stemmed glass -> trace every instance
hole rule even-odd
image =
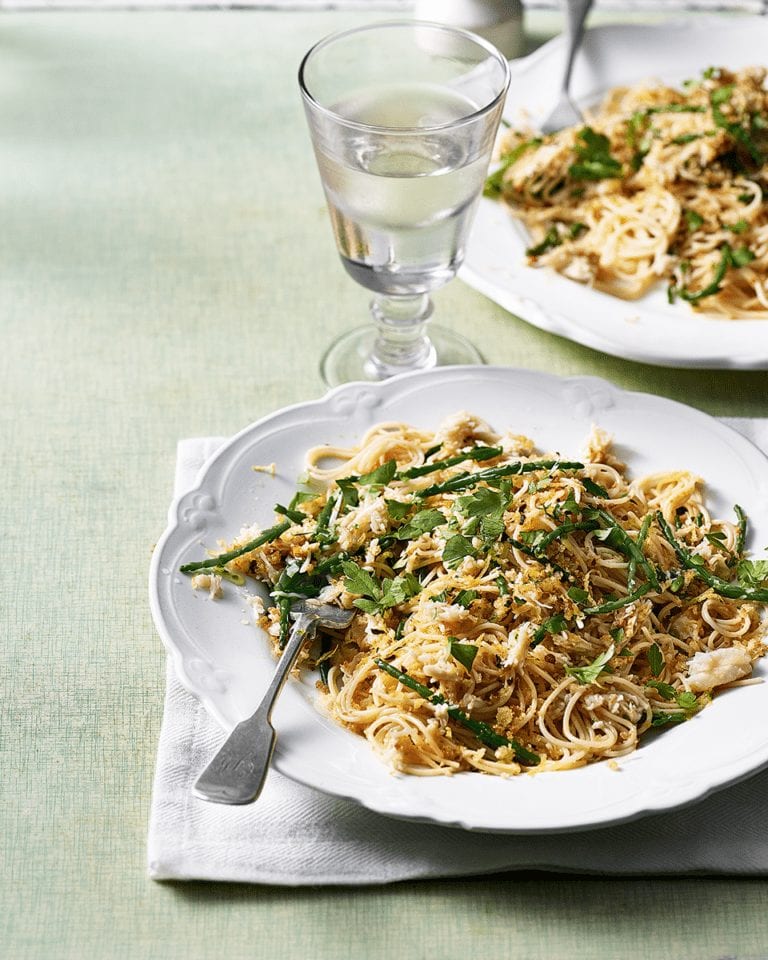
[[[374,24],[332,35],[310,49],[300,66],[299,83],[341,262],[353,279],[374,293],[370,308],[373,322],[348,332],[330,346],[321,363],[322,374],[329,385],[360,379],[377,380],[403,372],[450,364],[483,362],[480,353],[468,340],[450,330],[427,324],[433,308],[429,293],[452,279],[462,263],[466,239],[485,179],[509,81],[509,67],[503,56],[481,37],[447,26],[410,20]]]

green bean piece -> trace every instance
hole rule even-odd
[[[534,547],[535,552],[543,552],[551,543],[572,532],[579,531],[593,531],[601,525],[595,520],[587,520],[585,521],[568,521],[548,532],[538,540]]]
[[[485,745],[493,749],[505,746],[511,747],[519,760],[530,765],[539,765],[540,757],[527,749],[513,739],[509,739],[497,733],[493,728],[481,721],[475,720],[468,716],[458,707],[447,702],[442,695],[431,690],[394,666],[378,658],[374,658],[375,665],[429,702],[438,705],[447,703],[447,712],[450,717],[471,731]]]
[[[266,530],[257,537],[244,545],[230,551],[205,560],[182,565],[179,569],[181,573],[191,573],[195,571],[217,566],[223,566],[233,560],[250,552],[267,543],[274,541],[292,526],[291,521],[284,521]]]
[[[502,455],[503,451],[502,447],[492,447],[478,446],[472,450],[449,458],[405,470],[398,473],[395,479],[411,479],[454,466],[469,460],[480,461],[491,459]]]
[[[651,590],[651,584],[646,582],[642,584],[631,593],[625,596],[591,607],[582,608],[582,613],[588,615],[599,615],[613,612],[638,600]]]
[[[290,507],[287,507],[281,504],[276,504],[274,508],[275,513],[284,516],[295,523],[300,524],[304,522],[308,518],[308,514]]]
[[[638,551],[642,552],[643,545],[647,537],[653,518],[653,514],[647,514],[643,520],[636,540],[634,541]],[[628,570],[627,587],[630,592],[635,589],[637,562],[638,563],[637,557],[633,553],[630,557]],[[658,577],[654,586],[658,587]]]
[[[741,558],[744,552],[748,525],[748,521],[745,513],[743,509],[739,504],[735,504],[734,508],[737,518],[737,535],[735,548],[735,552],[738,558]]]
[[[329,526],[331,516],[340,498],[343,498],[343,491],[339,490],[335,496],[329,498],[318,515],[313,539],[318,543],[323,544],[328,544],[333,542],[333,536]]]
[[[602,509],[595,509],[589,513],[593,515],[612,531],[606,543],[628,556],[630,561],[634,560],[635,567],[632,571],[639,565],[643,570],[649,583],[658,590],[659,585],[658,576],[655,569],[645,556],[642,550],[642,541],[639,543],[632,539],[620,524],[606,511]],[[643,537],[643,542],[647,534],[647,528]]]
[[[661,512],[657,512],[656,517],[663,535],[673,548],[680,564],[686,568],[695,571],[698,577],[718,594],[728,598],[768,603],[768,588],[751,588],[736,582],[728,582],[713,574],[705,567],[703,559],[694,556],[679,543]]]
[[[427,497],[440,493],[462,490],[482,482],[490,482],[511,476],[552,469],[563,470],[578,470],[583,469],[584,463],[554,460],[524,462],[520,461],[491,468],[473,473],[462,473],[442,483],[434,485],[418,492],[418,497]]]

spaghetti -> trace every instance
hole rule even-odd
[[[531,439],[510,433],[499,435],[480,419],[463,412],[447,419],[435,433],[400,423],[377,424],[353,448],[317,447],[308,452],[308,477],[316,489],[297,493],[290,506],[277,505],[278,523],[255,537],[249,530],[223,553],[180,568],[190,574],[225,572],[229,579],[251,577],[268,585],[270,602],[255,600],[256,618],[279,652],[288,637],[292,604],[308,597],[357,611],[345,632],[324,632],[304,654],[304,665],[320,670],[324,707],[339,723],[367,738],[395,769],[409,774],[436,775],[466,770],[511,776],[525,770],[560,770],[629,754],[648,730],[687,720],[707,703],[716,687],[751,682],[752,663],[765,652],[759,604],[768,602],[768,564],[744,559],[747,519],[739,506],[734,521],[713,519],[706,507],[700,479],[682,470],[631,480],[602,431],[594,430],[581,461],[537,452]]]
[[[661,85],[614,88],[585,124],[542,137],[531,130],[508,130],[502,142],[499,166],[486,183],[486,195],[500,197],[528,229],[534,241],[527,251],[529,265],[551,267],[565,276],[627,300],[636,299],[666,278],[670,303],[682,298],[694,308],[725,318],[768,318],[768,93],[763,67],[737,71],[709,68],[699,81],[689,82],[680,90]]]

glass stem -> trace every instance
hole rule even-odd
[[[432,301],[427,294],[412,296],[391,296],[378,295],[371,301],[370,310],[377,329],[377,334],[372,353],[366,362],[366,373],[375,379],[381,379],[405,372],[430,368],[436,365],[436,353],[426,333],[426,325],[433,311]]]

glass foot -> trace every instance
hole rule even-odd
[[[397,374],[432,368],[438,366],[484,364],[485,360],[479,350],[467,339],[449,329],[429,323],[429,337],[425,339],[425,348],[416,362],[402,367],[394,363],[383,363],[374,359],[374,348],[380,331],[372,324],[363,325],[343,335],[334,342],[323,357],[320,366],[321,374],[327,386],[335,386],[351,381],[382,380]]]

